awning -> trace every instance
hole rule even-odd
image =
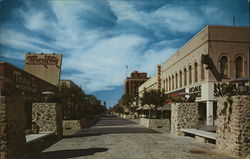
[[[135,110],[142,110],[144,108],[140,106],[141,107],[139,107]]]
[[[171,104],[166,104],[162,107],[160,107],[156,110],[171,110]]]
[[[150,110],[154,108],[154,106],[144,105],[143,108],[143,110]]]

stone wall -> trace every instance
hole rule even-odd
[[[219,100],[217,110],[217,140],[216,144],[219,150],[238,156],[245,156],[250,155],[250,97],[249,95],[246,95],[242,96],[232,96],[231,98],[233,103],[231,105],[226,98],[227,97],[221,98]]]
[[[54,132],[59,136],[57,137],[62,137],[63,133],[62,122],[62,106],[56,103],[33,103],[32,108],[32,120],[37,123],[37,124],[40,128],[40,132]]]
[[[140,118],[140,125],[144,126],[148,128],[152,128],[163,127],[170,127],[170,121],[167,119],[152,119],[144,118]]]
[[[1,96],[0,99],[0,138],[1,136],[0,143],[0,158],[3,159],[11,158],[12,159],[21,158],[25,155],[26,149],[25,131],[26,117],[24,109],[24,96],[6,97]]]
[[[79,129],[83,128],[86,121],[86,119],[82,119],[80,120],[63,120],[63,129]]]
[[[191,128],[196,129],[198,128],[199,120],[198,103],[175,103],[171,105],[171,134],[174,135],[178,135],[176,136],[183,135],[180,129],[187,129]]]
[[[122,114],[122,118],[127,119],[134,119],[135,117],[135,115],[130,115]]]

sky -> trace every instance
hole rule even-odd
[[[1,61],[9,62],[23,69],[25,54],[29,52],[38,53],[58,53],[63,54],[63,61],[61,79],[69,79],[84,89],[86,93],[93,94],[103,101],[106,101],[108,106],[113,106],[123,94],[123,84],[126,77],[126,64],[128,67],[128,75],[135,70],[142,72],[147,72],[149,77],[156,73],[156,65],[162,63],[203,28],[207,25],[233,25],[233,15],[235,18],[235,25],[240,26],[249,26],[249,4],[247,0],[135,0],[0,0],[0,41]]]

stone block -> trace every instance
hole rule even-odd
[[[183,129],[194,128],[194,129],[198,128],[199,120],[198,121],[199,116],[198,109],[198,103],[176,103],[171,105],[171,134],[173,135],[182,136],[181,129]]]
[[[140,125],[144,126],[148,128],[152,128],[165,127],[169,128],[170,126],[170,121],[167,119],[155,119],[141,118],[140,121]]]
[[[231,96],[233,103],[231,104],[227,102],[226,97],[222,98],[219,99],[217,110],[217,119],[218,123],[217,128],[217,142],[216,144],[218,149],[224,152],[232,154],[232,155],[244,157],[250,154],[250,118],[248,117],[250,114],[250,96],[248,95],[241,95],[237,96]]]
[[[10,158],[22,158],[25,154],[26,150],[25,131],[26,121],[26,117],[24,109],[24,105],[25,97],[23,96],[19,96],[5,97],[1,96],[0,99],[0,134],[1,135],[0,146],[1,151],[0,152],[0,157],[1,159]]]
[[[40,130],[40,132],[53,132],[60,138],[61,138],[63,134],[62,119],[62,106],[56,103],[33,103],[32,106],[32,120],[39,126]]]

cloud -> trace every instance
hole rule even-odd
[[[142,2],[116,0],[98,1],[35,1],[23,1],[23,5],[12,11],[16,19],[11,18],[2,25],[1,45],[5,47],[5,57],[21,59],[28,52],[54,52],[63,54],[63,63],[62,78],[72,80],[88,92],[93,92],[103,90],[111,90],[116,87],[122,85],[125,78],[125,66],[129,65],[129,73],[135,70],[146,72],[151,76],[156,72],[156,65],[163,62],[181,46],[190,36],[195,34],[201,27],[208,23],[227,24],[227,20],[219,20],[225,18],[228,14],[228,10],[222,10],[221,6],[211,5],[197,5],[186,2],[182,4],[173,2],[163,1],[159,4],[154,3],[154,8],[150,8],[150,1],[145,5],[141,5]]]
[[[155,31],[156,32],[158,31],[159,27],[167,29],[174,32],[193,32],[197,30],[204,22],[202,17],[195,12],[193,11],[191,7],[187,7],[181,6],[178,4],[165,5],[153,11],[149,11],[137,10],[136,7],[135,3],[124,1],[116,1],[110,0],[107,2],[109,2],[111,9],[115,14],[118,18],[118,22],[127,21],[131,21],[135,23],[144,27],[149,28]]]
[[[79,75],[79,72],[90,79],[89,80],[81,81],[77,81],[82,85],[88,90],[94,91],[101,90],[109,90],[116,86],[122,85],[125,75],[125,68],[126,64],[129,65],[129,69],[133,70],[137,69],[141,71],[145,71],[151,74],[155,72],[154,66],[165,59],[169,52],[170,51],[149,50],[142,54],[141,51],[141,47],[148,44],[149,40],[145,38],[135,35],[121,35],[116,37],[105,39],[101,41],[92,48],[84,52],[80,52],[81,48],[72,54],[72,56],[64,59],[64,69],[76,70]],[[76,82],[78,77],[80,76],[74,75]]]

